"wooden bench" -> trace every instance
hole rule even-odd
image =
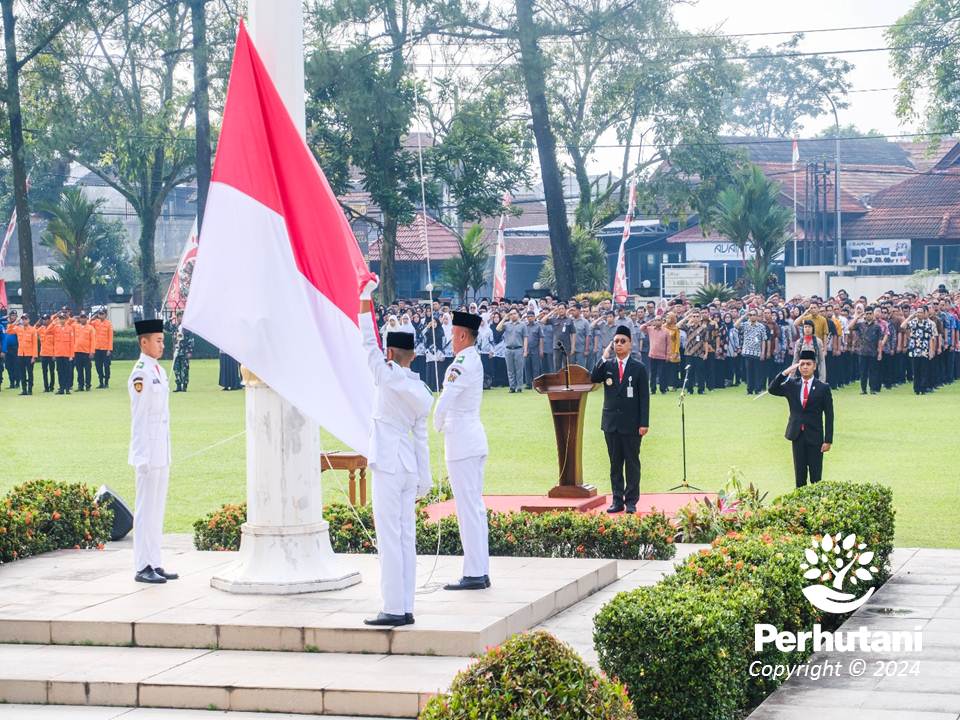
[[[367,459],[358,453],[343,451],[335,451],[321,454],[321,472],[328,470],[347,470],[349,479],[349,499],[351,504],[356,505],[356,474],[359,470],[360,490],[360,505],[363,506],[367,504],[366,477]]]

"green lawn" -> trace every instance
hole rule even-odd
[[[892,487],[898,514],[897,544],[960,548],[957,520],[960,515],[960,447],[956,435],[960,406],[960,386],[956,385],[931,396],[915,397],[907,387],[873,397],[850,388],[836,393],[837,426],[834,447],[825,460],[826,479],[877,481]],[[129,420],[125,382],[131,363],[114,364],[114,388],[66,397],[40,394],[25,398],[5,388],[0,393],[0,423],[6,440],[0,470],[0,493],[19,482],[39,477],[110,485],[133,503],[133,472],[126,464]],[[187,532],[195,518],[225,502],[245,499],[243,392],[224,393],[216,386],[217,362],[195,361],[189,393],[171,395],[174,459],[165,530]],[[775,497],[793,487],[789,444],[782,436],[786,418],[786,401],[774,397],[748,398],[740,387],[689,398],[686,409],[689,482],[707,490],[717,490],[735,465],[745,477]],[[488,493],[544,493],[555,483],[557,470],[554,436],[546,399],[530,391],[514,396],[499,388],[484,395],[483,416],[491,447],[485,484]],[[652,398],[651,430],[642,447],[642,492],[665,491],[681,479],[680,417],[676,394]],[[602,397],[598,390],[589,400],[584,445],[584,479],[608,492],[606,452],[598,424]],[[442,442],[432,435],[431,450],[436,474],[442,470]],[[324,475],[326,500],[343,498],[339,483]],[[325,437],[325,449],[337,447]]]

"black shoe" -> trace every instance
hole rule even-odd
[[[515,391],[513,388],[510,388],[508,392],[512,394],[516,392]]]
[[[516,392],[518,393],[522,393],[522,388],[517,388]]]
[[[57,395],[64,395],[66,391],[62,389],[61,389],[56,392]]]
[[[627,505],[625,511],[628,514],[635,514],[636,512],[636,506],[634,505]]]
[[[64,393],[68,395],[71,394],[71,390],[70,389],[66,389]]]
[[[415,624],[415,621],[413,613],[406,613],[404,614],[405,624],[410,625]]]
[[[101,380],[98,384],[97,389],[103,389],[104,387],[104,385],[102,381]]]
[[[860,394],[862,395],[866,395],[868,394],[867,391],[861,390]]]
[[[175,580],[179,578],[179,574],[172,572],[167,572],[162,568],[154,568],[154,572],[158,575],[162,577],[166,580]]]
[[[398,627],[408,624],[405,614],[390,614],[381,612],[374,618],[363,619],[364,624],[369,626]]]
[[[182,392],[182,390],[180,386],[177,386],[175,390],[172,392],[177,393]]]
[[[138,582],[152,584],[163,584],[168,581],[163,576],[159,574],[150,566],[147,566],[136,574],[135,581]]]
[[[606,512],[611,514],[616,513],[622,512],[625,508],[624,504],[616,502],[614,502],[607,508]]]
[[[490,583],[489,576],[462,576],[458,582],[445,584],[444,590],[478,590],[485,589],[490,587]]]
[[[26,389],[22,389],[24,390],[21,390],[20,395],[22,395],[24,396],[29,394],[27,390]]]

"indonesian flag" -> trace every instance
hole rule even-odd
[[[8,305],[8,300],[6,292],[5,284],[4,280],[0,279],[0,308],[6,308]]]
[[[0,268],[5,267],[5,259],[8,251],[9,245],[17,225],[17,214],[15,206],[3,238],[2,245],[0,245]]]
[[[330,187],[291,118],[242,22],[238,33],[220,135],[184,325],[238,360],[287,400],[351,448],[365,456],[374,390],[358,324],[360,281],[370,275],[356,241]]]
[[[198,235],[197,222],[195,218],[176,270],[171,280],[164,302],[165,307],[171,310],[183,310],[188,299],[198,246]]]
[[[625,266],[625,245],[630,235],[632,219],[635,208],[635,199],[636,181],[632,180],[629,191],[628,208],[624,223],[622,236],[618,256],[614,280],[613,295],[614,301],[621,304],[626,302],[628,294]]]
[[[495,302],[504,298],[506,294],[505,290],[506,286],[506,261],[505,252],[504,229],[506,211],[501,213],[498,228],[494,267],[493,298]],[[511,200],[509,194],[505,194],[503,200],[505,208],[510,206]]]
[[[795,137],[792,143],[792,168],[794,171],[799,160],[799,150],[797,138]]]

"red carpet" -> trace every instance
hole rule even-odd
[[[584,512],[595,513],[605,512],[611,501],[609,495],[580,499],[571,499],[549,498],[544,495],[485,495],[484,501],[488,509],[503,512],[519,511],[525,507],[535,512],[541,512],[553,509],[559,510],[574,509]],[[716,498],[716,493],[641,493],[637,507],[638,514],[643,515],[659,511],[671,516],[682,507],[693,501],[697,501],[705,497]],[[455,513],[455,501],[451,500],[427,506],[427,511],[430,519],[435,521]]]

